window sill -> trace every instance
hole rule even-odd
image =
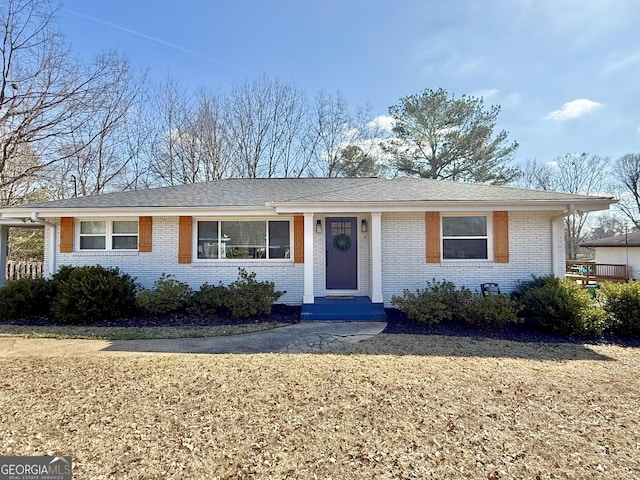
[[[253,259],[239,260],[205,260],[200,259],[192,261],[191,265],[195,267],[213,267],[211,266],[220,267],[224,266],[231,267],[246,267],[248,266],[253,267],[257,266],[262,267],[292,267],[296,264],[291,260],[257,260]]]
[[[442,260],[441,265],[445,267],[481,267],[485,268],[494,266],[495,262],[491,260]]]
[[[87,250],[79,251],[79,250],[72,253],[73,256],[84,257],[101,257],[124,256],[137,256],[140,252],[137,250]]]

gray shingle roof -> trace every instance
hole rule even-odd
[[[284,179],[227,179],[203,183],[106,194],[26,205],[18,208],[31,210],[60,209],[90,209],[128,207],[137,208],[154,207],[203,207],[207,206],[236,207],[263,206],[268,203],[285,204],[317,203],[321,204],[340,203],[417,202],[423,201],[456,202],[515,202],[520,201],[569,202],[605,200],[611,197],[597,197],[487,185],[414,178],[383,179],[379,178],[288,178]]]
[[[622,235],[594,240],[581,242],[578,246],[589,247],[640,247],[640,232],[631,232],[626,235]]]

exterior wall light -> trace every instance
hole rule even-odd
[[[319,219],[317,219],[316,224],[316,232],[318,233],[322,233],[322,221]]]
[[[361,221],[361,231],[362,233],[366,233],[368,229],[367,222],[367,220],[363,218]]]

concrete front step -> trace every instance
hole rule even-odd
[[[386,321],[386,314],[382,303],[372,303],[368,297],[316,297],[313,304],[303,304],[301,316],[301,321]]]

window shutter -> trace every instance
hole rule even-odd
[[[509,263],[509,236],[508,215],[508,211],[495,211],[493,215],[494,255],[494,262],[499,263]]]
[[[304,263],[304,216],[294,216],[294,263]]]
[[[59,245],[60,253],[73,253],[74,217],[61,217],[60,222],[60,241]]]
[[[139,241],[138,248],[139,252],[152,252],[152,217],[148,216],[144,216],[138,218],[139,237]]]
[[[440,216],[440,212],[426,212],[425,215],[426,237],[426,263],[441,263],[441,253]]]
[[[192,216],[179,216],[178,247],[178,263],[183,264],[187,264],[192,262]]]

